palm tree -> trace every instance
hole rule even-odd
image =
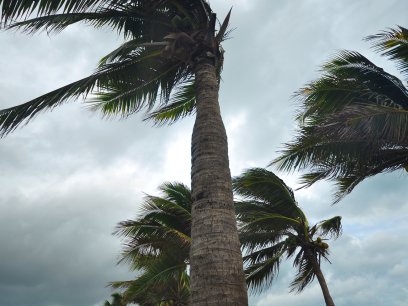
[[[128,304],[124,302],[123,299],[122,295],[119,293],[114,293],[110,296],[112,297],[112,302],[106,301],[105,300],[104,306],[125,306]]]
[[[160,186],[161,196],[146,196],[142,209],[142,213],[134,220],[129,220],[119,223],[116,234],[124,239],[124,248],[120,262],[129,263],[132,269],[143,272],[134,280],[113,282],[112,287],[125,289],[123,296],[125,301],[138,303],[140,305],[163,306],[168,305],[183,306],[188,304],[190,297],[190,280],[187,270],[189,263],[189,253],[191,242],[191,213],[192,201],[190,188],[181,183],[165,183]]]
[[[343,51],[323,66],[321,78],[307,85],[296,94],[302,104],[298,117],[299,133],[292,142],[286,144],[281,156],[273,162],[282,170],[309,170],[301,179],[305,187],[323,179],[335,180],[338,188],[335,203],[351,191],[355,186],[368,177],[384,172],[388,172],[400,169],[408,171],[408,87],[401,80],[385,71],[357,52]],[[373,47],[384,56],[395,62],[402,76],[408,77],[408,28],[398,27],[366,38],[373,43]]]
[[[322,259],[328,260],[328,244],[324,241],[330,238],[337,238],[341,233],[341,217],[337,216],[330,219],[321,221],[311,227],[304,213],[297,204],[292,190],[275,174],[262,168],[254,168],[246,171],[239,177],[234,178],[233,185],[237,195],[243,197],[243,201],[236,201],[237,217],[240,223],[240,237],[243,249],[247,255],[243,257],[246,265],[247,285],[254,290],[261,290],[269,286],[278,273],[281,261],[286,258],[294,257],[293,265],[297,268],[297,273],[290,286],[292,291],[301,292],[316,277],[321,287],[326,305],[335,305],[320,267]]]
[[[42,111],[49,110],[67,101],[92,94],[89,106],[107,116],[119,115],[125,117],[143,110],[147,111],[146,119],[153,119],[157,123],[171,122],[195,112],[197,117],[193,129],[191,150],[192,160],[191,172],[193,205],[192,214],[191,277],[192,305],[247,305],[247,296],[235,216],[228,156],[227,138],[219,107],[218,96],[220,75],[223,59],[221,43],[226,37],[230,13],[216,32],[217,17],[206,0],[47,0],[37,1],[15,0],[0,0],[1,8],[0,20],[5,26],[31,33],[43,30],[58,32],[77,22],[85,22],[96,27],[108,26],[125,37],[126,42],[102,59],[98,68],[92,75],[62,87],[23,104],[0,111],[0,132],[4,136]]]

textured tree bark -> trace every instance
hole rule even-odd
[[[316,258],[312,257],[314,258],[312,260],[316,276],[318,280],[322,290],[326,305],[329,306],[335,306],[334,302],[331,296],[326,282],[322,272],[320,268],[320,265],[317,263]]]
[[[218,91],[219,87],[214,65],[207,61],[203,61],[196,64],[195,72],[197,105],[196,110],[196,119],[193,131],[191,152],[192,164],[192,196],[193,200],[192,215],[192,241],[190,253],[192,306],[214,305],[225,306],[248,306],[247,290],[246,286],[235,215],[232,190],[231,177],[229,166],[227,137],[224,125],[222,121],[218,99]]]

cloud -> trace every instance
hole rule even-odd
[[[15,306],[78,306],[101,305],[112,293],[106,286],[109,281],[129,279],[133,274],[124,266],[116,266],[121,241],[111,235],[117,222],[134,217],[137,212],[144,192],[155,194],[157,186],[164,181],[179,180],[189,184],[190,142],[193,119],[188,119],[170,127],[154,128],[136,115],[124,120],[102,120],[78,101],[64,105],[52,112],[39,115],[29,125],[2,139],[0,147],[0,259],[0,305]],[[224,43],[226,55],[220,94],[221,109],[229,137],[231,171],[238,175],[242,168],[265,165],[275,157],[282,143],[293,138],[296,103],[291,97],[292,93],[319,75],[318,67],[337,50],[345,48],[362,52],[392,72],[394,68],[386,61],[373,54],[362,38],[396,24],[405,25],[408,2],[400,0],[325,1],[321,0],[291,1],[211,1],[221,20],[233,4],[232,25],[232,38]],[[349,196],[336,206],[330,206],[331,186],[324,182],[295,194],[312,221],[336,215],[343,216],[344,236],[331,244],[332,264],[322,266],[337,305],[380,305],[401,306],[406,304],[408,291],[404,277],[407,270],[405,233],[408,229],[406,218],[408,210],[405,172],[375,177],[363,183]],[[32,36],[11,32],[0,32],[0,41],[2,48],[0,84],[0,107],[4,108],[23,102],[92,73],[99,58],[116,47],[122,41],[111,32],[78,25],[50,38],[44,33]],[[272,288],[260,296],[251,296],[251,305],[323,305],[323,300],[317,283],[298,295],[289,294],[287,288],[294,273],[291,263],[286,263]],[[296,187],[296,177],[288,174],[285,178],[291,186]]]

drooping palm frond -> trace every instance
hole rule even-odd
[[[315,128],[314,133],[317,137],[324,137],[330,139],[340,139],[344,141],[367,142],[372,146],[377,147],[392,145],[396,143],[401,144],[408,144],[408,138],[407,134],[408,128],[408,109],[389,106],[362,104],[354,104],[356,105],[345,106],[342,110],[332,114],[328,114],[324,120]]]
[[[183,118],[194,114],[195,112],[196,101],[195,96],[195,82],[191,82],[183,84],[176,89],[174,94],[169,98],[168,104],[148,114],[143,120],[152,120],[156,125],[171,124],[177,121],[181,118]]]
[[[11,29],[21,30],[29,35],[43,30],[49,33],[58,33],[71,25],[79,22],[83,22],[96,28],[107,27],[116,31],[125,38],[138,38],[143,37],[145,41],[155,40],[160,39],[168,33],[172,28],[170,21],[169,15],[163,11],[153,12],[152,16],[148,16],[146,10],[142,7],[122,5],[117,5],[113,8],[102,8],[95,11],[85,12],[60,13],[51,15],[47,15],[34,18],[14,23],[8,27]]]
[[[314,267],[312,261],[305,255],[305,251],[301,250],[297,255],[294,261],[294,266],[299,268],[294,280],[290,283],[290,291],[302,292],[314,279],[315,273]]]
[[[248,262],[249,266],[245,270],[247,283],[249,288],[256,292],[260,292],[270,286],[279,273],[279,269],[282,258],[285,251],[286,247],[285,243],[281,242],[271,247],[263,249],[257,252],[252,253],[249,255],[244,257],[244,262]]]
[[[183,14],[196,22],[202,24],[208,22],[212,13],[211,8],[206,1],[186,0],[179,0],[175,1],[165,0],[134,1],[120,0],[43,0],[39,1],[19,0],[7,1],[1,0],[0,20],[7,24],[13,23],[13,20],[20,19],[25,19],[31,15],[42,16],[52,15],[58,12],[69,13],[75,13],[95,11],[103,9],[116,9],[120,8],[137,9],[143,9],[141,16],[148,17],[157,12],[163,13],[176,11],[180,14]]]
[[[408,29],[401,26],[396,27],[398,28],[392,29],[392,28],[387,31],[384,31],[378,34],[369,36],[365,39],[373,42],[374,49],[390,59],[397,62],[397,66],[401,72],[407,75],[408,71]]]
[[[96,96],[89,101],[92,108],[99,110],[105,115],[109,116],[116,115],[127,116],[144,108],[147,110],[151,109],[156,101],[158,92],[163,104],[167,103],[174,85],[190,75],[190,71],[175,63],[164,61],[160,56],[161,50],[156,47],[141,47],[123,59],[101,65],[94,74],[53,91],[23,104],[0,111],[0,132],[2,136],[11,132],[21,124],[28,122],[39,113],[46,110],[51,110],[62,103],[76,99],[82,96],[84,100],[91,92],[96,92]]]
[[[98,6],[102,6],[108,3],[117,2],[120,1],[104,0],[67,0],[63,1],[55,0],[32,1],[26,0],[3,1],[1,3],[1,20],[6,23],[13,22],[14,19],[18,19],[26,17],[33,13],[39,16],[51,14],[61,10],[67,13],[70,12],[81,12],[93,9]]]

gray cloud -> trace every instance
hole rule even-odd
[[[115,265],[120,249],[120,241],[111,235],[116,222],[134,217],[144,192],[153,193],[157,185],[166,180],[179,180],[189,183],[189,149],[192,118],[166,128],[153,128],[137,115],[123,121],[102,120],[76,101],[39,117],[27,126],[1,140],[0,151],[0,245],[0,306],[77,306],[102,305],[112,292],[104,286],[110,281],[130,278],[133,274],[124,267]],[[282,142],[290,140],[293,134],[296,103],[290,98],[294,91],[318,76],[318,67],[339,49],[346,48],[362,52],[391,72],[396,70],[385,61],[374,55],[362,38],[396,24],[405,25],[408,3],[402,0],[386,1],[326,1],[318,0],[277,2],[256,0],[218,1],[212,2],[221,19],[234,3],[232,22],[236,30],[225,44],[226,56],[220,99],[229,136],[231,168],[234,175],[251,166],[264,166],[275,157]],[[298,192],[297,199],[313,221],[336,215],[343,215],[344,236],[330,245],[333,264],[323,267],[337,305],[405,305],[408,300],[405,276],[407,272],[405,233],[408,229],[406,218],[408,210],[405,172],[375,177],[362,184],[337,206],[330,206],[331,188],[326,182]],[[45,33],[31,37],[18,33],[0,32],[2,55],[0,59],[0,107],[4,108],[22,102],[91,73],[100,57],[121,43],[114,33],[76,26],[59,35],[48,37]],[[295,271],[287,262],[271,289],[259,296],[251,296],[251,305],[324,305],[320,290],[316,283],[299,295],[288,294],[287,287]],[[295,176],[287,174],[286,179],[291,186],[296,186]]]

